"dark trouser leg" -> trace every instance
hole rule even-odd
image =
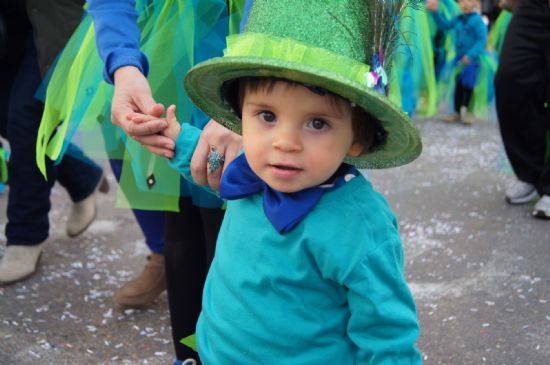
[[[6,130],[7,126],[9,101],[12,85],[25,53],[25,47],[23,47],[30,33],[32,35],[32,29],[25,10],[25,4],[22,2],[10,2],[7,8],[8,2],[4,2],[1,6],[1,11],[6,13],[4,20],[6,23],[6,29],[10,36],[6,38],[7,44],[6,53],[4,57],[0,57],[0,68],[2,73],[0,79],[0,136],[7,138]]]
[[[47,182],[43,177],[36,164],[35,155],[37,134],[43,109],[43,104],[35,99],[34,95],[41,81],[37,60],[36,50],[32,41],[33,36],[29,35],[25,47],[25,51],[9,94],[9,104],[7,120],[7,136],[11,149],[11,155],[8,167],[8,173],[10,180],[10,186],[8,198],[6,234],[7,244],[30,245],[38,244],[47,238],[49,229],[48,214],[50,207],[50,191],[58,175],[58,171],[62,172],[61,180],[67,187],[71,196],[88,195],[98,183],[101,170],[97,167],[72,159],[67,162],[62,162],[59,167],[54,166],[52,161],[46,160]]]
[[[188,358],[199,359],[196,353],[184,345],[180,344],[181,339],[195,333],[196,323],[202,307],[202,292],[208,269],[223,216],[223,211],[219,209],[198,208],[192,205],[191,198],[180,198],[180,213],[167,213],[166,218],[165,253],[167,288],[173,339],[177,358],[181,360]]]
[[[463,89],[459,81],[455,79],[456,85],[455,84],[454,104],[454,109],[457,114],[461,113],[460,112],[460,109],[463,97],[462,93]]]
[[[460,106],[462,107],[463,106],[467,108],[469,104],[473,93],[473,89],[461,85],[462,90],[461,95],[462,93],[462,98],[460,102]]]
[[[136,209],[132,209],[137,222],[144,235],[146,244],[152,253],[163,254],[164,252],[165,226],[165,218],[166,216],[164,211],[152,211]],[[122,172],[122,160],[109,160],[113,172],[117,180],[120,181],[121,172]]]
[[[32,245],[40,243],[47,238],[49,229],[48,214],[50,207],[49,195],[56,178],[55,170],[50,162],[47,167],[49,178],[46,182],[35,164],[35,146],[38,127],[42,112],[42,104],[34,98],[34,94],[41,81],[36,55],[36,51],[29,34],[24,54],[10,92],[7,125],[7,137],[10,143],[11,155],[8,167],[8,174],[10,178],[10,186],[8,198],[6,234],[8,244],[20,244]]]
[[[537,188],[540,194],[546,195],[550,195],[550,28],[547,33],[545,46],[546,46],[545,58],[547,82],[546,87],[546,112],[545,116],[546,134],[547,139],[546,140],[545,163],[538,181]],[[547,20],[550,24],[550,4],[547,10]]]
[[[103,174],[103,169],[92,160],[86,156],[79,148],[71,144],[60,163],[56,166],[57,174],[57,180],[67,191],[70,197],[73,202],[78,202],[90,196],[95,190]]]
[[[550,47],[550,5],[541,1],[522,1],[516,10],[509,26],[503,45],[500,62],[495,81],[497,111],[501,133],[505,149],[514,171],[519,179],[536,185],[541,193],[550,193],[548,165],[545,167],[546,134],[549,128],[548,113],[544,106],[545,101],[548,100]]]

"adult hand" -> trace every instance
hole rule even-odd
[[[175,141],[178,137],[181,131],[181,126],[177,120],[175,114],[176,108],[175,104],[168,107],[166,114],[166,118],[161,118],[162,120],[167,122],[168,126],[160,132],[162,136],[168,137],[171,141]],[[150,123],[159,119],[158,117],[151,115],[142,114],[142,113],[133,112],[128,114],[126,118],[130,121],[137,124]],[[158,152],[158,151],[152,148],[151,152],[170,159],[174,158],[174,149],[170,150]],[[138,137],[137,140],[139,140],[147,137]]]
[[[195,182],[200,185],[209,185],[212,190],[219,191],[221,177],[225,168],[239,153],[242,148],[242,137],[219,124],[212,119],[204,128],[191,160],[191,173]],[[215,150],[224,157],[224,164],[214,171],[210,172],[210,167],[208,163],[208,156],[211,150],[211,147],[215,147]]]
[[[146,148],[152,152],[161,155],[166,155],[171,153],[175,146],[174,141],[167,137],[160,134],[168,125],[166,121],[161,119],[156,119],[142,123],[135,123],[126,118],[130,113],[135,112],[151,115],[160,118],[164,113],[164,106],[154,101],[150,87],[147,80],[138,68],[131,66],[125,66],[116,70],[114,74],[114,82],[115,88],[112,103],[111,117],[114,124],[122,128],[126,134],[138,141]]]
[[[438,10],[439,0],[426,0],[425,7],[428,11],[432,12],[436,12]]]

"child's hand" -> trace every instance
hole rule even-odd
[[[150,115],[138,113],[130,113],[127,115],[127,119],[134,123],[139,124],[157,120],[162,120],[168,123],[165,129],[154,135],[141,137],[133,137],[142,144],[152,145],[153,139],[160,139],[161,135],[167,137],[174,141],[176,140],[181,130],[181,127],[175,116],[175,105],[171,105],[167,110],[166,114],[166,118],[160,118]],[[162,148],[149,147],[149,150],[158,155],[166,157],[170,159],[173,157],[175,146],[167,145]]]
[[[464,55],[462,59],[461,58],[461,62],[465,65],[469,65],[471,62],[471,61],[467,55]]]
[[[436,12],[438,10],[439,0],[426,0],[425,7],[428,11],[432,12]]]
[[[181,131],[181,126],[177,120],[175,115],[176,105],[172,105],[168,107],[166,114],[166,119],[168,123],[168,127],[163,131],[160,133],[163,135],[170,138],[175,141],[178,137]]]

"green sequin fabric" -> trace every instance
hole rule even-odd
[[[361,37],[362,32],[367,26],[367,14],[357,7],[359,2],[342,0],[336,1],[310,0],[301,1],[289,0],[255,0],[255,5],[252,9],[244,31],[248,32],[268,34],[282,38],[290,38],[305,44],[326,49],[334,53],[351,58],[363,63],[367,62],[365,51],[368,46]],[[364,16],[355,16],[360,13]]]

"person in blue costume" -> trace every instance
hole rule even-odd
[[[0,60],[2,75],[0,79],[0,133],[9,141],[11,152],[7,167],[10,183],[7,208],[7,223],[5,227],[6,247],[0,265],[0,285],[11,284],[24,279],[35,273],[44,244],[49,235],[49,224],[48,213],[51,207],[50,194],[55,182],[59,182],[67,191],[73,203],[67,221],[66,232],[69,237],[76,237],[85,231],[96,217],[96,190],[106,191],[108,186],[101,167],[78,151],[80,158],[68,157],[56,165],[52,160],[46,161],[46,173],[48,180],[44,179],[35,162],[35,148],[38,130],[44,106],[35,96],[44,76],[50,67],[57,54],[61,50],[80,20],[82,13],[83,0],[64,1],[54,0],[41,1],[28,0],[0,3],[0,13],[6,18],[7,48]]]
[[[481,63],[480,57],[484,51],[487,40],[487,28],[480,15],[476,10],[480,3],[476,0],[459,0],[458,3],[463,14],[451,19],[445,18],[438,10],[438,0],[428,0],[425,7],[433,13],[433,17],[437,25],[442,29],[451,29],[454,31],[455,49],[456,54],[454,63],[462,67],[461,71],[457,74],[455,81],[454,100],[454,112],[444,117],[445,121],[452,122],[461,121],[467,124],[472,124],[474,120],[472,114],[468,112],[468,107],[476,84]]]
[[[204,287],[202,312],[198,322],[195,340],[203,364],[340,364],[421,364],[421,356],[415,344],[419,331],[414,302],[404,277],[402,246],[395,217],[386,201],[355,168],[381,168],[398,166],[414,160],[421,152],[420,136],[412,121],[387,98],[386,89],[394,44],[378,43],[382,31],[390,39],[398,30],[393,23],[382,29],[372,27],[381,20],[363,15],[391,13],[384,19],[398,20],[400,16],[379,1],[370,6],[358,1],[289,1],[255,0],[244,33],[229,38],[225,55],[197,65],[187,74],[184,85],[190,98],[215,120],[235,131],[242,132],[244,152],[225,167],[220,186],[220,196],[227,200],[227,210],[218,239],[215,256]],[[165,119],[132,112],[129,117],[136,125],[154,121],[168,123],[163,135],[175,140],[175,149],[171,164],[191,181],[191,158],[201,132],[186,122],[180,125],[175,116],[175,106],[169,106]],[[224,156],[212,148],[208,161],[216,169]]]
[[[447,61],[447,55],[449,42],[451,42],[449,30],[443,29],[437,26],[434,21],[432,24],[432,37],[433,35],[432,41],[434,53],[434,69],[437,81],[439,79]],[[444,14],[455,14],[461,11],[455,0],[441,0],[439,3],[439,11]]]
[[[201,307],[202,292],[207,271],[212,259],[216,240],[224,211],[220,208],[223,201],[202,191],[199,197],[194,186],[188,187],[182,184],[182,196],[179,200],[179,213],[167,212],[165,218],[164,253],[166,280],[173,340],[177,356],[176,364],[185,360],[189,363],[199,363],[196,352],[180,343],[181,339],[193,333]],[[146,78],[149,70],[148,59],[139,49],[140,32],[136,23],[137,16],[134,0],[90,0],[88,10],[93,19],[99,54],[104,62],[104,77],[107,82],[114,84],[114,94],[112,102],[112,121],[123,129],[126,134],[139,141],[151,151],[168,156],[172,153],[174,142],[160,133],[166,125],[152,123],[132,124],[125,118],[129,111],[138,111],[160,116],[164,111],[164,106],[155,102]],[[212,144],[226,154],[228,162],[240,149],[240,137],[211,121],[206,127],[201,141],[203,148],[198,148],[198,156],[207,154]],[[219,184],[222,169],[210,172],[204,158],[200,158],[195,173],[202,178],[203,183],[209,183],[214,187]],[[223,0],[196,2],[205,11],[214,12],[225,6],[223,14],[227,15],[227,6]],[[202,113],[196,112],[191,122],[201,128],[208,120]],[[221,54],[222,48],[205,52],[196,52],[195,57],[213,52],[217,55]]]
[[[505,201],[512,205],[528,204],[538,199],[532,210],[533,217],[550,220],[550,3],[546,0],[518,0],[513,12],[503,43],[498,70],[495,78],[496,100],[496,107],[501,135],[506,154],[517,180],[505,191]]]

